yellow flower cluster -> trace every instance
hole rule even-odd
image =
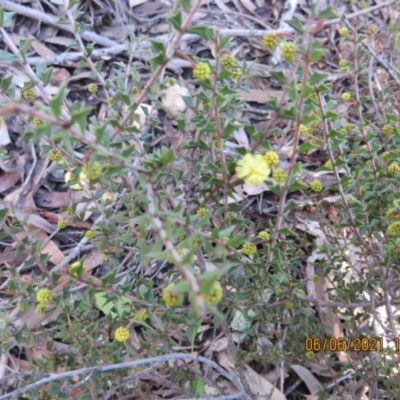
[[[221,65],[226,68],[229,69],[233,68],[234,67],[236,63],[236,59],[233,55],[229,54],[223,54],[221,57]]]
[[[387,231],[389,235],[400,235],[400,222],[395,222],[391,224],[388,227]]]
[[[34,98],[35,97],[35,93],[34,89],[28,89],[24,91],[23,92],[22,94],[25,99],[30,100]]]
[[[231,68],[230,73],[230,77],[233,79],[239,79],[242,75],[242,69],[239,67],[235,67],[237,68]]]
[[[244,243],[242,248],[243,254],[250,256],[254,255],[256,253],[257,249],[255,245],[249,242],[245,242],[247,243]]]
[[[340,36],[346,36],[348,33],[348,29],[347,27],[343,27],[339,29],[339,32]]]
[[[62,219],[57,222],[57,227],[60,229],[65,229],[67,226],[67,224],[65,220]]]
[[[98,88],[97,84],[93,83],[92,83],[88,85],[88,91],[93,94],[97,93],[98,92]]]
[[[269,233],[265,231],[261,231],[260,233],[259,231],[258,237],[261,239],[266,240],[270,240],[270,235]]]
[[[208,208],[204,207],[202,207],[197,210],[197,214],[201,217],[199,218],[204,218],[208,213]]]
[[[301,136],[303,136],[309,133],[310,133],[310,129],[306,126],[302,124],[300,124],[299,131]]]
[[[348,101],[351,99],[351,93],[347,92],[344,92],[341,96],[341,98],[342,100],[347,102]]]
[[[327,168],[332,169],[333,167],[331,160],[329,160],[323,165]]]
[[[34,117],[33,119],[33,123],[37,126],[41,126],[44,125],[45,121],[44,123],[44,120],[38,117]]]
[[[124,327],[120,326],[122,327],[118,327],[115,332],[115,340],[119,342],[125,342],[129,337],[129,330]]]
[[[148,314],[146,309],[144,308],[142,308],[138,311],[137,318],[142,320],[145,321],[148,319]]]
[[[282,45],[281,52],[283,58],[290,63],[293,61],[296,55],[295,46],[293,42],[287,42]]]
[[[278,183],[282,183],[287,181],[286,180],[288,179],[288,173],[282,168],[276,168],[273,172],[272,176],[274,180]]]
[[[176,307],[183,303],[183,293],[174,291],[174,285],[172,284],[168,284],[163,290],[162,294],[162,298],[166,305],[170,307]]]
[[[92,240],[94,237],[94,232],[91,230],[87,231],[85,233],[85,238],[89,239],[87,240]]]
[[[274,151],[269,151],[264,154],[264,158],[268,165],[272,166],[278,164],[279,160],[279,158],[278,154]]]
[[[50,149],[49,153],[48,154],[49,160],[56,162],[57,162],[61,161],[62,157],[62,153],[60,149]]]
[[[219,303],[221,300],[223,296],[223,291],[221,285],[217,282],[215,282],[209,294],[204,295],[204,298],[207,303],[211,305],[215,305]]]
[[[321,192],[323,189],[323,187],[320,181],[316,179],[310,183],[310,187],[312,191],[317,192]]]
[[[193,70],[193,74],[196,79],[200,80],[200,81],[209,79],[211,75],[211,69],[208,63],[206,62],[199,62]]]
[[[382,133],[385,135],[389,135],[393,133],[393,126],[389,124],[387,124],[382,127]]]
[[[349,66],[346,60],[342,59],[339,62],[339,66],[342,73],[344,73],[348,72],[349,68]]]
[[[37,292],[36,297],[36,299],[38,303],[44,307],[51,302],[53,298],[51,292],[48,288],[42,288]]]
[[[278,45],[279,41],[279,37],[277,37],[274,33],[270,32],[269,32],[265,34],[262,39],[262,43],[265,48],[270,50],[275,48]]]
[[[387,169],[389,175],[395,175],[399,173],[400,169],[400,167],[398,163],[396,162],[394,162],[390,164]]]

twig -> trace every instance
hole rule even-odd
[[[114,364],[109,365],[92,367],[75,370],[57,374],[53,374],[36,382],[7,394],[0,396],[0,400],[4,400],[15,397],[48,383],[72,377],[83,374],[96,373],[118,370],[126,368],[133,368],[137,366],[157,362],[167,362],[173,360],[184,359],[188,359],[209,365],[216,369],[220,374],[233,383],[240,393],[230,396],[220,397],[217,399],[238,399],[251,400],[251,398],[244,392],[243,387],[239,380],[234,376],[231,375],[217,364],[215,362],[204,357],[192,354],[176,353],[159,356],[151,358]],[[203,400],[208,398],[204,397]]]

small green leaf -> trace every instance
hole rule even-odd
[[[0,209],[0,219],[3,219],[8,213],[8,208],[4,208]]]
[[[283,85],[286,84],[286,78],[285,74],[281,71],[270,71],[271,76],[279,83]]]
[[[226,138],[230,136],[231,134],[232,133],[238,130],[241,126],[239,125],[234,124],[230,122],[228,122],[228,123],[224,129],[222,133],[223,138]]]
[[[190,33],[196,34],[208,40],[213,41],[215,40],[215,32],[214,28],[212,28],[205,26],[199,26],[201,25],[189,28],[187,32]]]
[[[102,311],[106,315],[114,319],[118,317],[118,315],[122,315],[125,313],[129,313],[133,308],[133,303],[128,299],[124,297],[120,297],[116,300],[110,300],[110,296],[108,295],[106,291],[100,291],[95,294],[95,301],[96,307]],[[111,311],[115,308],[118,312]]]
[[[70,25],[70,22],[64,17],[59,17],[57,21],[54,23],[58,24],[65,25]]]
[[[176,120],[177,120],[177,122],[178,128],[180,132],[185,132],[186,126],[186,120],[185,116],[178,116]]]
[[[264,103],[268,109],[275,111],[278,109],[278,100],[275,96],[272,97]]]
[[[176,30],[180,31],[182,26],[182,15],[180,11],[175,14],[171,16],[168,16],[167,19],[168,23],[170,23]]]
[[[324,10],[320,12],[316,18],[316,20],[325,19],[335,19],[340,17],[334,12],[333,11],[331,7],[329,7]]]
[[[158,39],[150,39],[150,43],[151,43],[155,51],[159,53],[165,53],[165,46],[164,42]]]
[[[322,81],[326,79],[329,75],[330,74],[325,73],[321,73],[317,71],[315,71],[310,77],[308,81],[309,84],[312,85],[313,85]]]
[[[205,386],[203,381],[199,379],[194,379],[196,380],[191,381],[190,387],[190,391],[196,395],[196,397],[200,397],[207,394],[206,391]]]
[[[327,49],[322,48],[317,42],[313,42],[311,47],[310,62],[312,63],[316,62],[322,58],[325,53],[326,55]]]
[[[165,53],[161,52],[151,58],[151,61],[153,65],[157,66],[159,65],[163,65],[165,60]]]
[[[286,20],[283,22],[285,22],[295,30],[298,34],[302,34],[304,31],[303,25],[300,20],[296,17],[290,20]]]
[[[25,54],[33,40],[35,39],[33,38],[27,38],[25,39],[21,39],[19,45],[19,52],[22,57],[24,61],[25,64],[26,62],[26,58]]]
[[[0,83],[1,91],[6,92],[9,88],[13,78],[13,75],[8,75],[10,76],[1,79],[1,85]]]
[[[61,115],[61,105],[66,96],[67,96],[68,92],[66,89],[66,85],[62,84],[57,94],[51,98],[50,103],[53,112],[55,117],[59,118]]]
[[[4,7],[0,7],[0,26],[3,27],[4,25]]]
[[[191,0],[179,0],[179,4],[181,5],[185,12],[189,12],[191,8]]]
[[[295,120],[297,116],[298,110],[295,106],[291,105],[289,105],[287,106],[282,108],[281,111],[280,115],[282,119],[291,120]]]
[[[182,98],[186,105],[189,109],[193,109],[194,108],[193,101],[192,97],[188,96],[182,96]]]
[[[16,60],[16,57],[12,54],[3,50],[0,50],[0,62],[11,62]]]
[[[90,57],[91,56],[94,49],[94,43],[88,43],[87,45],[86,43],[85,51],[85,55],[86,57]]]
[[[47,86],[50,82],[52,76],[53,70],[53,66],[49,68],[48,68],[41,74],[41,78],[44,86]]]

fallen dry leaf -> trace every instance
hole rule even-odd
[[[273,97],[277,98],[278,102],[280,101],[283,93],[282,91],[273,90],[255,89],[251,89],[248,91],[240,90],[239,88],[238,92],[240,100],[244,100],[248,102],[254,102],[262,104],[269,100]]]

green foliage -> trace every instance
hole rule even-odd
[[[54,70],[45,63],[38,64],[31,79],[21,89],[9,75],[1,79],[0,88],[18,106],[0,105],[8,114],[26,112],[21,140],[40,149],[28,179],[34,179],[35,200],[51,189],[65,199],[45,215],[72,237],[71,244],[58,231],[48,238],[35,225],[40,215],[34,209],[22,214],[15,204],[0,200],[1,240],[18,255],[28,255],[22,265],[7,265],[1,292],[23,312],[52,315],[48,323],[31,328],[4,317],[0,338],[3,353],[19,346],[29,348],[63,342],[72,354],[47,353],[30,359],[32,369],[47,376],[63,368],[68,371],[166,355],[178,348],[188,353],[203,352],[205,346],[232,331],[244,334],[233,355],[235,368],[281,363],[296,365],[312,361],[342,375],[348,366],[336,362],[338,349],[304,349],[305,338],[319,338],[318,347],[331,333],[329,315],[338,317],[337,327],[346,338],[374,336],[375,309],[389,300],[397,307],[392,295],[399,288],[400,226],[400,129],[395,88],[389,87],[379,93],[369,93],[367,70],[369,53],[350,29],[342,31],[337,40],[351,40],[355,52],[336,71],[357,59],[357,67],[346,79],[346,89],[331,78],[332,62],[320,40],[311,34],[307,43],[300,41],[307,27],[297,18],[285,22],[296,31],[277,46],[283,64],[268,73],[269,84],[281,92],[282,100],[274,97],[256,106],[269,113],[265,126],[258,125],[245,109],[244,92],[253,93],[246,81],[259,79],[247,61],[232,57],[238,38],[218,37],[214,27],[198,25],[185,30],[213,43],[215,62],[185,54],[193,69],[181,76],[194,76],[191,95],[174,93],[174,107],[167,107],[166,92],[180,84],[169,68],[155,77],[157,67],[182,54],[169,52],[170,44],[158,39],[149,39],[144,62],[121,59],[113,64],[113,80],[104,80],[104,60],[93,64],[86,58],[93,54],[94,44],[87,44],[81,68],[90,69],[89,79],[108,112],[100,114],[98,108],[73,98],[66,84],[44,102],[35,82],[49,86]],[[111,383],[116,396],[152,398],[159,387],[140,372],[152,365],[144,365],[95,373],[79,386],[81,398],[103,398]],[[374,365],[354,372],[355,378],[385,389],[384,397],[396,398],[393,351],[386,348],[375,354]],[[198,397],[210,395],[197,362],[190,369],[170,366],[176,361],[158,363],[157,372],[175,388],[184,388]],[[191,8],[191,0],[179,0],[166,18],[174,34],[183,34],[183,22]],[[53,381],[42,392],[31,390],[28,398],[69,398],[62,381]],[[25,60],[32,39],[21,39],[18,55],[0,50],[0,61]],[[74,31],[77,36],[87,29],[80,10],[73,7]],[[322,20],[338,17],[329,7],[314,17],[314,24],[323,30]],[[74,259],[63,265],[64,240]],[[370,363],[372,358],[346,351],[355,360]],[[3,167],[10,165],[13,154],[1,153]],[[73,265],[85,257],[94,264],[89,268]],[[270,34],[264,41],[270,49],[279,35]],[[37,179],[41,168],[52,177],[48,181]],[[27,375],[19,384],[34,383],[36,375]],[[0,25],[4,26],[9,16],[0,8]],[[388,324],[391,329],[399,326],[396,314]],[[375,302],[369,308],[363,306],[370,298]],[[54,173],[62,170],[65,183]],[[28,268],[32,276],[20,278]],[[146,79],[155,79],[149,89]],[[70,24],[61,16],[59,23]]]

